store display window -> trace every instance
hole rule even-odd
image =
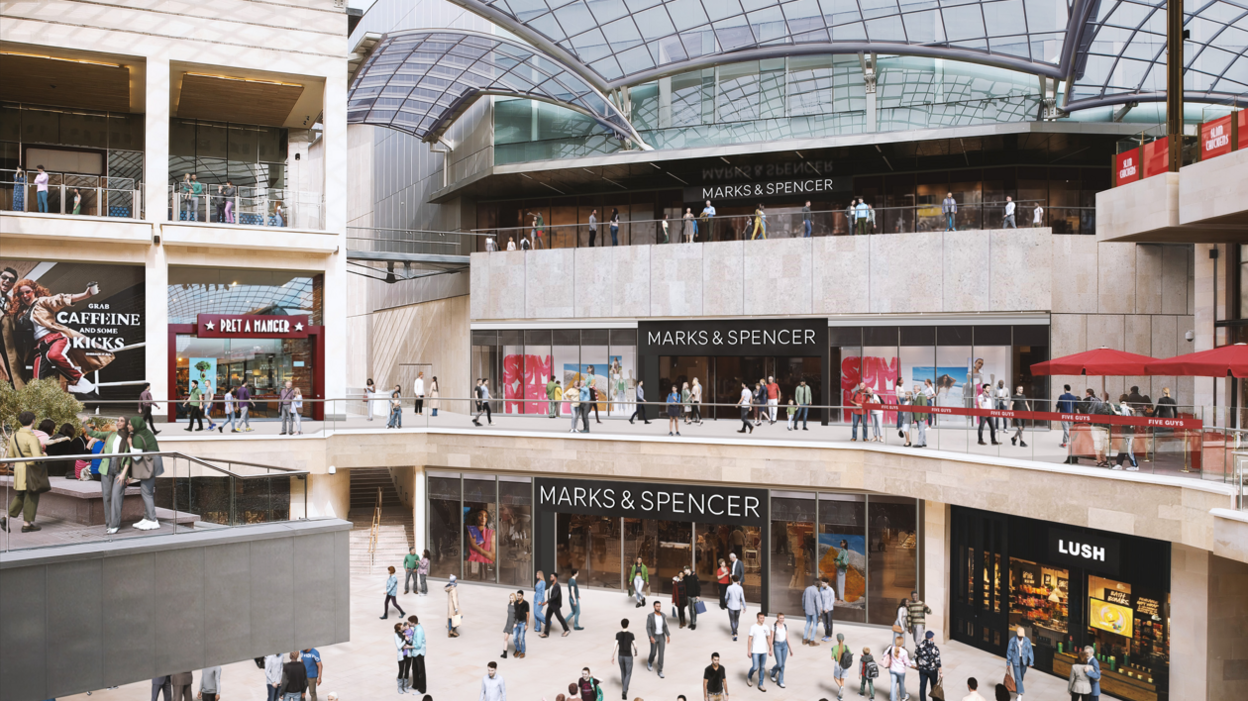
[[[1129,583],[1088,575],[1086,606],[1086,644],[1091,645],[1102,670],[1102,692],[1132,701],[1149,701],[1156,698],[1160,678],[1168,676],[1169,622],[1169,597],[1145,592]],[[1058,668],[1068,669],[1075,661],[1073,654],[1060,656]]]
[[[1063,651],[1069,647],[1069,600],[1070,592],[1069,571],[1011,557],[1009,561],[1009,629],[1013,630],[1020,625],[1026,629],[1033,645]]]

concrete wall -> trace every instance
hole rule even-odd
[[[0,564],[0,683],[0,701],[23,701],[58,697],[261,656],[270,653],[349,641],[348,522],[329,520],[242,527],[166,537],[144,538],[8,553]]]
[[[1211,700],[1248,698],[1248,564],[1212,555],[1209,560],[1207,663],[1207,698]]]
[[[430,363],[433,369],[423,368],[427,384],[433,376],[438,376],[441,396],[465,398],[470,396],[469,376],[470,370],[468,309],[470,300],[466,295],[374,312],[371,316],[372,352],[369,364],[371,376],[380,388],[390,388],[403,378],[401,364],[414,363]],[[405,396],[411,394],[412,388],[409,384],[403,388]]]

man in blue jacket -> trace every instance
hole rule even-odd
[[[1099,701],[1100,690],[1099,681],[1101,677],[1101,669],[1098,661],[1095,656],[1095,649],[1091,646],[1085,646],[1083,650],[1084,654],[1084,663],[1088,665],[1087,675],[1091,683],[1091,691],[1089,698],[1093,701]]]
[[[1076,410],[1076,405],[1079,401],[1078,397],[1072,394],[1070,384],[1064,385],[1064,393],[1058,397],[1057,410],[1060,413],[1074,413]],[[1070,429],[1073,422],[1061,421],[1063,432],[1061,447],[1065,448],[1070,441]]]

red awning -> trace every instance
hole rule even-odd
[[[1032,375],[1067,375],[1118,376],[1146,375],[1145,364],[1157,362],[1151,357],[1102,347],[1097,349],[1050,360],[1032,365],[1031,369]],[[1156,373],[1160,374],[1175,374],[1173,373]]]
[[[1229,374],[1237,378],[1248,377],[1248,345],[1241,343],[1221,347],[1210,350],[1191,353],[1163,360],[1153,361],[1147,364],[1145,374],[1169,376],[1203,376],[1224,377]]]

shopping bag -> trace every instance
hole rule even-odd
[[[451,623],[451,628],[457,628],[461,626],[463,621],[463,614],[456,614],[450,617]]]
[[[936,701],[945,701],[945,692],[943,688],[943,677],[937,680],[931,688],[929,694],[930,698]]]
[[[1008,667],[1003,683],[1007,690],[1011,692],[1016,692],[1017,688],[1016,683],[1011,671]]]
[[[701,615],[706,613],[707,609],[705,604],[699,599],[695,604],[695,609],[697,614]]]

